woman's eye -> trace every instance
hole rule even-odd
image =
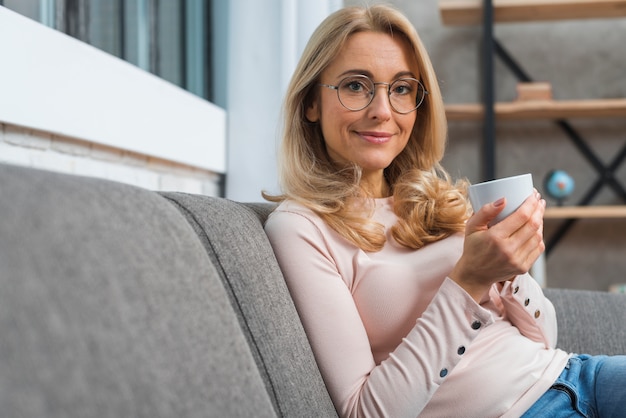
[[[347,82],[346,85],[349,90],[353,92],[359,92],[365,90],[365,87],[362,82],[358,81],[349,81],[351,82]]]
[[[400,85],[394,86],[393,93],[396,94],[401,95],[405,95],[410,94],[412,90],[411,86],[407,84],[407,85],[401,84],[403,85]]]

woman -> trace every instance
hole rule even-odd
[[[472,216],[466,198],[466,182],[453,182],[440,165],[446,140],[445,113],[435,74],[426,52],[411,24],[399,12],[387,7],[345,8],[328,17],[310,38],[287,92],[281,162],[282,195],[265,197],[280,204],[267,221],[266,229],[308,336],[323,377],[340,416],[423,417],[519,417],[543,396],[568,366],[571,355],[555,348],[557,330],[554,309],[527,271],[543,250],[542,224],[545,202],[536,192],[515,213],[489,229],[486,225],[507,205],[503,199],[485,206]]]

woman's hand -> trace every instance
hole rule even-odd
[[[526,273],[545,249],[545,245],[543,241],[543,218],[546,202],[541,197],[539,193],[535,190],[515,212],[489,229],[488,225],[504,208],[507,202],[504,198],[484,206],[467,221],[463,254],[451,272],[449,277],[466,290],[476,301],[480,301],[493,283],[509,280],[520,274]]]

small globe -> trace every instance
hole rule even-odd
[[[544,181],[544,187],[547,194],[553,198],[560,201],[568,197],[573,193],[575,186],[574,179],[566,172],[562,170],[552,170],[547,175]]]

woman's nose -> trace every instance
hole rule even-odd
[[[385,120],[389,119],[391,116],[392,110],[390,102],[389,97],[388,91],[389,89],[388,85],[383,84],[375,86],[377,87],[374,91],[374,96],[371,103],[367,108],[368,112],[368,116]]]

